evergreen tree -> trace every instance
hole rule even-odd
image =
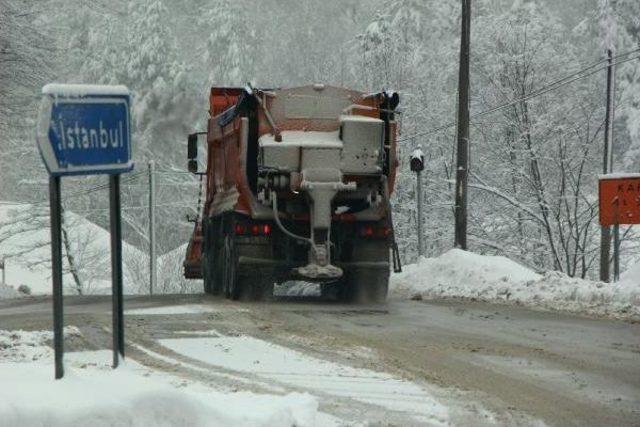
[[[253,64],[256,56],[260,55],[260,51],[256,48],[256,28],[248,18],[240,2],[229,0],[217,0],[209,3],[203,16],[199,23],[204,30],[204,34],[208,34],[202,58],[208,72],[206,86],[243,86],[254,77]]]

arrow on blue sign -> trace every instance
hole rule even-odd
[[[38,121],[37,142],[43,160],[50,174],[54,176],[91,174],[117,174],[130,171],[133,167],[131,156],[131,132],[129,107],[130,99],[129,90],[123,86],[49,84],[42,88],[43,96]]]

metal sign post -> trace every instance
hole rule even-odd
[[[124,332],[123,309],[123,282],[122,259],[121,207],[120,192],[120,176],[116,174],[109,177],[110,201],[111,256],[112,260],[111,264],[112,268],[112,321],[113,343],[113,367],[116,368],[119,364],[119,357],[124,358]]]
[[[54,352],[55,368],[55,379],[62,378],[64,374],[63,359],[63,291],[62,268],[62,250],[61,227],[61,181],[59,176],[51,176],[49,179],[50,201],[51,235],[52,259],[53,307]]]
[[[421,171],[416,171],[417,189],[417,220],[418,242],[418,252],[420,256],[424,256],[425,252],[424,251],[423,221],[423,197],[422,182]]]
[[[417,184],[416,188],[417,194],[416,201],[417,199],[417,222],[418,244],[418,253],[421,257],[425,255],[423,239],[423,215],[422,200],[423,198],[421,173],[424,169],[424,155],[419,145],[413,152],[411,156],[410,165],[411,170],[416,173]]]
[[[55,367],[55,379],[62,378],[64,374],[63,357],[63,290],[61,228],[62,222],[61,189],[61,176],[109,174],[110,193],[110,215],[112,267],[113,341],[113,368],[118,366],[120,357],[124,357],[123,293],[120,174],[132,171],[130,134],[129,91],[125,86],[71,85],[48,84],[42,90],[43,95],[38,118],[37,133],[38,148],[50,176],[50,190],[53,302]]]
[[[0,260],[0,267],[2,270],[2,282],[0,282],[4,285],[6,285],[6,257],[2,257]]]

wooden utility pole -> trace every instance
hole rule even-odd
[[[612,124],[613,118],[613,100],[614,84],[613,61],[613,54],[612,49],[607,49],[607,83],[606,106],[604,136],[603,174],[609,174],[612,170],[612,162],[613,128]],[[610,226],[601,226],[601,233],[600,268],[600,280],[606,282],[610,282],[610,262],[611,240],[611,230]]]
[[[469,165],[469,88],[470,34],[471,0],[462,0],[461,35],[458,99],[457,158],[455,197],[455,247],[467,250],[467,196]]]

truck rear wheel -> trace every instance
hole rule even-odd
[[[212,275],[211,268],[209,264],[209,257],[207,253],[204,253],[201,259],[201,265],[203,277],[203,285],[205,294],[214,294],[213,290]]]
[[[201,260],[201,265],[203,277],[204,291],[206,294],[217,295],[221,294],[222,284],[222,277],[220,271],[220,263],[219,256],[221,252],[218,234],[210,222],[204,229],[205,248]]]
[[[237,281],[237,258],[235,252],[234,241],[232,236],[226,234],[221,252],[221,271],[223,290],[226,297],[235,300],[239,299],[240,295],[240,290]]]

